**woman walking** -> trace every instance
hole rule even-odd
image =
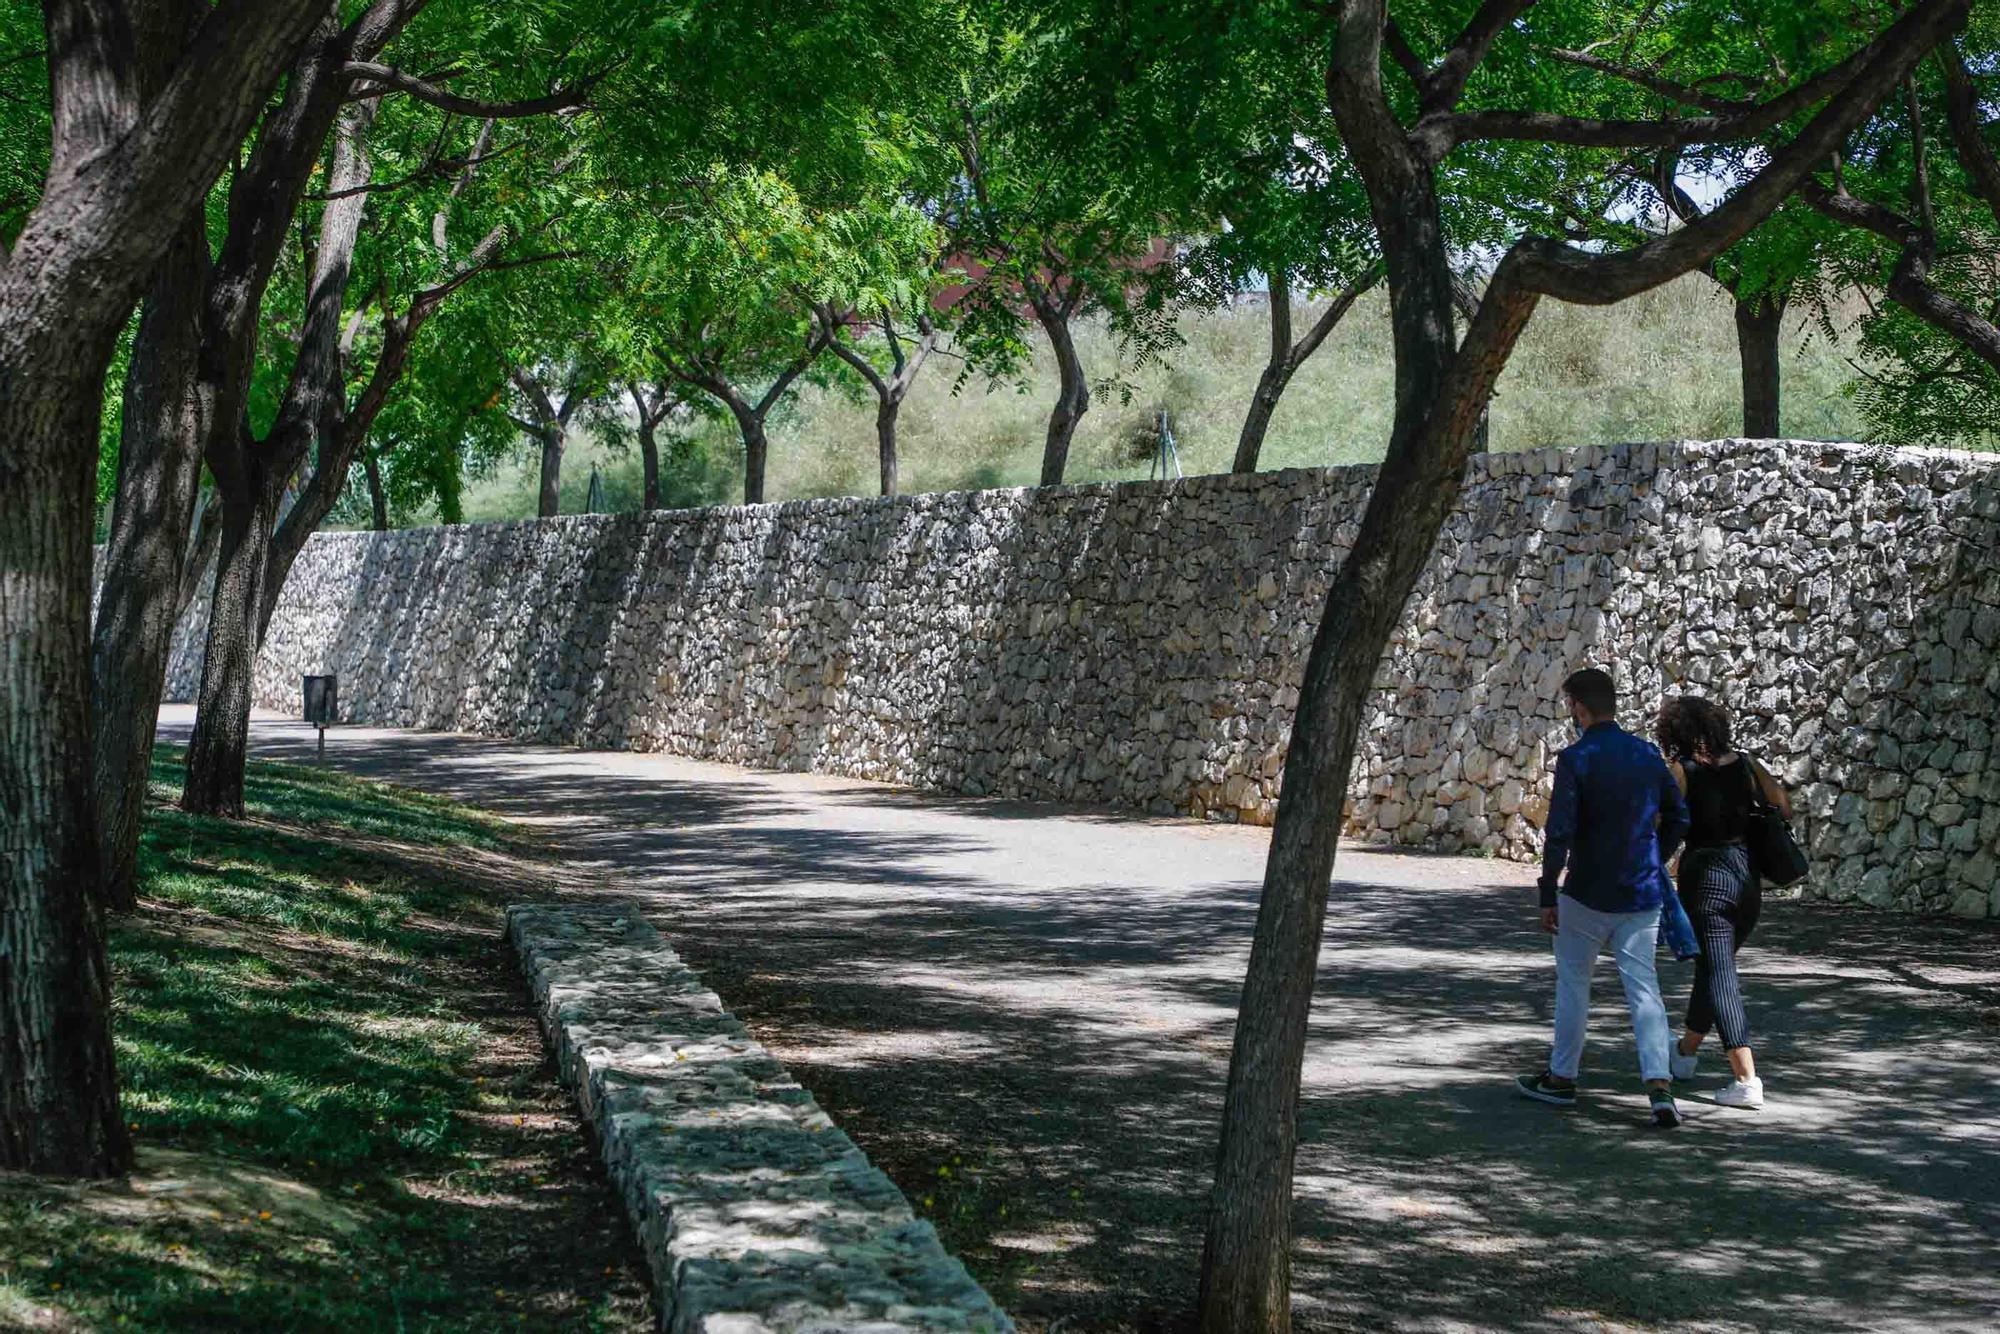
[[[1685,1080],[1695,1075],[1701,1043],[1717,1028],[1734,1078],[1715,1095],[1718,1105],[1754,1109],[1764,1105],[1763,1086],[1756,1070],[1735,956],[1754,930],[1761,910],[1761,885],[1751,865],[1745,837],[1759,797],[1790,819],[1790,798],[1762,764],[1734,749],[1728,712],[1710,700],[1685,695],[1665,702],[1658,721],[1656,737],[1687,799],[1692,824],[1679,863],[1678,890],[1702,944],[1682,1037],[1670,1061],[1674,1078]]]

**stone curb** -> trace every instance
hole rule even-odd
[[[561,1078],[578,1099],[652,1271],[663,1328],[671,1334],[823,1334],[830,1331],[1011,1331],[1014,1326],[904,1198],[651,927],[634,907],[510,905],[506,929],[530,983],[534,1008],[556,1058]]]

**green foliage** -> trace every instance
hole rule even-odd
[[[1863,322],[1860,347],[1863,359],[1853,391],[1856,406],[1876,436],[1922,444],[2000,448],[2000,377],[1966,347],[1899,307],[1884,305]],[[1932,270],[1935,283],[1990,319],[2000,315],[2000,276],[1985,257],[1960,256],[1942,272]]]
[[[2000,201],[1982,197],[1953,141],[1945,113],[1945,88],[1938,62],[1922,64],[1905,98],[1891,101],[1842,162],[1840,184],[1852,195],[1887,207],[1916,222],[1931,214],[1937,242],[1927,278],[1930,285],[1980,319],[2000,322]],[[1877,297],[1862,324],[1854,399],[1873,431],[1885,438],[1933,444],[2000,446],[2000,373],[1964,345],[1903,307]],[[1883,292],[1902,255],[1902,246],[1872,232],[1847,228],[1830,246],[1832,271],[1824,289]],[[2000,133],[1992,114],[2000,89],[1993,53],[2000,49],[2000,17],[1991,6],[1975,6],[1967,32],[1956,43],[1967,65],[1985,143],[2000,146]],[[1920,135],[1924,145],[1922,190],[1918,173]]]
[[[427,6],[382,58],[412,71],[448,70],[455,94],[504,100],[587,86],[585,105],[561,115],[482,123],[400,94],[385,97],[367,137],[376,172],[345,310],[356,331],[347,390],[360,395],[383,345],[382,323],[450,274],[495,227],[505,230],[504,265],[456,290],[422,335],[370,438],[397,521],[493,512],[522,441],[507,415],[509,369],[591,366],[601,394],[588,410],[614,501],[628,469],[622,380],[700,361],[755,396],[805,346],[817,304],[839,314],[842,337],[886,368],[885,318],[907,331],[941,285],[970,284],[950,313],[949,361],[966,402],[939,415],[926,391],[912,402],[907,447],[926,450],[919,420],[951,418],[981,442],[925,470],[941,479],[1016,478],[1014,433],[1044,390],[1028,290],[1039,288],[1111,331],[1108,355],[1092,332],[1091,378],[1118,393],[1082,437],[1149,412],[1179,384],[1212,384],[1209,398],[1183,408],[1182,440],[1193,452],[1248,394],[1179,312],[1218,309],[1277,269],[1302,299],[1346,286],[1376,257],[1366,206],[1325,102],[1324,72],[1334,35],[1328,6],[1101,0],[726,0],[462,2]],[[1708,0],[1673,6],[1542,0],[1501,40],[1468,87],[1464,104],[1616,118],[1688,113],[1681,99],[1560,56],[1576,49],[1722,98],[1762,97],[1841,58],[1895,11],[1890,0],[1818,0],[1748,11]],[[1469,275],[1527,229],[1622,245],[1669,224],[1665,180],[1712,205],[1802,121],[1803,112],[1761,142],[1694,147],[1675,156],[1504,142],[1465,144],[1444,161],[1440,188],[1455,254]],[[1977,442],[1994,439],[2000,391],[1992,371],[1895,306],[1875,299],[1847,349],[1850,402],[1821,415],[1889,439]],[[1713,277],[1736,294],[1774,293],[1818,314],[1827,341],[1861,292],[1879,294],[1896,254],[1878,237],[1839,229],[1794,200],[1718,261]],[[0,7],[0,239],[11,238],[38,192],[49,136],[39,6]],[[1934,281],[1974,310],[1994,311],[2000,226],[1972,194],[1945,140],[1936,69],[1919,69],[1941,246]],[[854,372],[823,357],[803,387],[813,406],[792,420],[821,489],[871,446]],[[305,244],[287,257],[268,301],[251,419],[268,426],[289,379],[311,255]],[[1846,188],[1907,210],[1913,189],[1908,116],[1896,102],[1869,124],[1841,163]],[[715,407],[669,432],[667,471],[677,503],[709,498],[735,447]],[[1705,405],[1679,423],[1599,405],[1662,397],[1637,390],[1574,400],[1574,417],[1535,428],[1536,438],[1583,438],[1590,422],[1630,421],[1645,434],[1704,434]],[[1397,28],[1421,59],[1435,59],[1475,10],[1474,0],[1395,0]],[[2000,18],[1982,6],[1963,39],[1985,109],[2000,95],[1991,66]],[[99,493],[110,495],[119,407],[114,368]],[[369,506],[357,469],[337,518],[365,522]],[[1416,112],[1408,80],[1391,61],[1384,78],[1407,116]],[[1166,238],[1178,261],[1144,275],[1138,260]],[[295,224],[308,243],[324,199],[312,197]],[[850,422],[853,442],[821,441],[821,423]],[[979,380],[1029,391],[1018,401],[978,393]],[[1562,375],[1534,403],[1562,401]],[[1372,421],[1379,403],[1339,409]]]
[[[1062,308],[1065,318],[1100,312],[1113,324],[1140,366],[1164,356],[1176,343],[1173,321],[1158,299],[1146,300],[1141,268],[1158,241],[1186,229],[1192,204],[1179,177],[1155,169],[1149,136],[1165,132],[1153,79],[1127,90],[1100,76],[1093,36],[1099,24],[1114,25],[1124,11],[1077,15],[1061,7],[1000,4],[975,9],[953,98],[938,108],[935,133],[960,159],[956,178],[940,212],[971,285],[955,308],[961,387],[978,371],[991,383],[1019,377],[1029,363],[1029,329],[1037,306]]]
[[[0,246],[11,246],[41,195],[42,182],[49,165],[50,131],[42,6],[19,0],[7,0],[0,4]]]

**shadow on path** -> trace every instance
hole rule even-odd
[[[1568,1114],[1514,1099],[1507,1079],[1544,1059],[1553,978],[1523,867],[1344,850],[1327,926],[1301,1113],[1294,1290],[1303,1329],[1992,1330],[2000,1317],[2000,930],[1800,904],[1773,903],[1743,964],[1772,1106],[1758,1115],[1707,1102],[1722,1076],[1705,1070],[1684,1103],[1691,1123],[1670,1137],[1646,1129],[1620,993],[1608,965],[1600,970],[1585,1103]],[[655,756],[586,754],[435,735],[348,733],[331,749],[341,765],[540,821],[577,864],[612,870],[677,947],[937,1225],[985,1285],[1031,1329],[1173,1329],[1191,1306],[1222,1085],[1263,858],[1259,833],[915,793],[811,776],[756,774]],[[258,749],[294,758],[311,733],[259,724]],[[1685,999],[1689,969],[1664,963],[1674,1005]]]

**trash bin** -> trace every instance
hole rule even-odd
[[[322,729],[337,722],[337,675],[307,675],[303,677],[303,720]]]

